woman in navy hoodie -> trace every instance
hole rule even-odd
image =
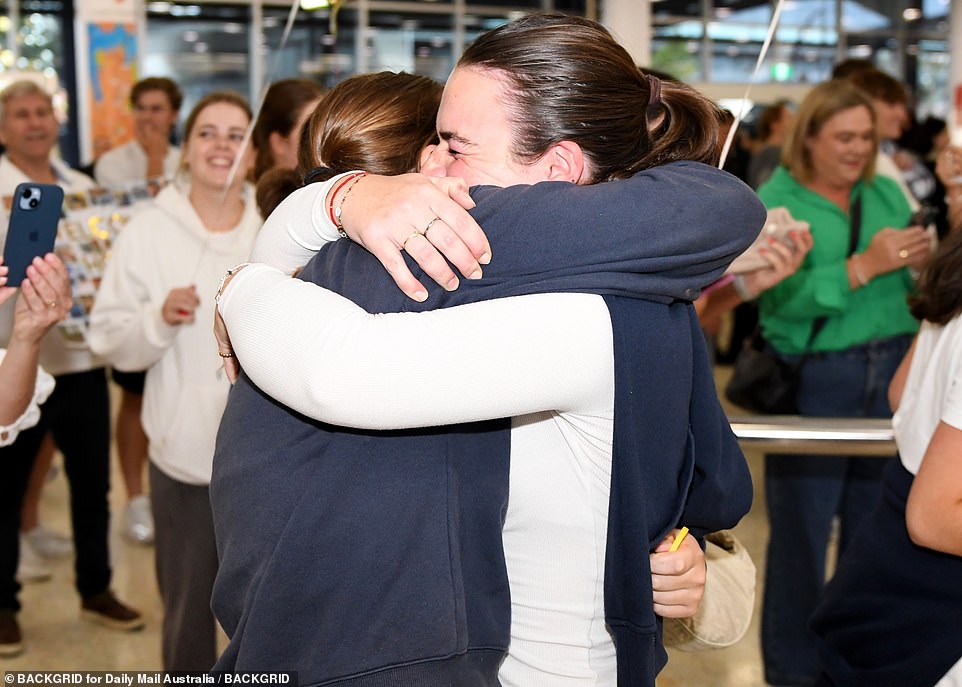
[[[689,89],[644,77],[608,33],[592,22],[568,17],[531,17],[490,33],[473,45],[447,84],[438,119],[441,143],[424,166],[495,186],[475,189],[476,214],[499,253],[484,277],[417,303],[402,298],[373,257],[356,244],[340,240],[324,249],[294,281],[265,264],[234,271],[220,305],[246,372],[234,390],[220,431],[212,491],[223,563],[213,603],[233,640],[217,668],[240,670],[289,667],[310,684],[530,684],[531,676],[560,670],[580,684],[652,684],[663,662],[648,555],[681,519],[700,533],[733,524],[747,509],[751,491],[746,466],[717,402],[692,306],[664,302],[695,293],[751,242],[765,215],[746,186],[704,163],[714,156],[713,105]],[[599,100],[590,93],[573,109],[569,84],[621,87],[622,120],[596,115],[590,122],[620,132],[614,139],[566,130],[585,145],[602,144],[603,155],[564,138],[523,163],[509,153],[512,139],[502,87],[519,97],[530,89],[512,88],[504,67],[485,63],[503,57],[521,74],[530,63],[535,45],[536,72],[570,68],[589,71],[544,83],[564,117],[584,122]],[[424,181],[345,173],[326,187],[301,191],[277,208],[272,229],[306,247],[337,235],[337,220],[351,230],[348,210],[397,200],[386,190]],[[414,253],[447,235],[438,211],[397,244]],[[468,387],[446,382],[432,392],[423,383],[474,361],[478,382]],[[353,355],[320,372],[313,364],[331,360],[323,343],[349,340]],[[372,313],[461,305],[441,312],[402,317],[414,330],[392,331],[396,318]],[[490,137],[484,153],[453,151],[453,144]],[[350,383],[314,384],[335,368],[353,372]],[[406,363],[377,357],[400,343]],[[586,217],[600,225],[585,251]],[[470,159],[482,164],[454,172],[451,163]],[[362,309],[316,284],[350,295]],[[338,323],[352,327],[350,338],[336,333]],[[255,260],[278,248],[260,245]],[[385,323],[384,331],[367,330],[373,321]]]

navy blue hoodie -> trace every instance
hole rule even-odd
[[[221,562],[212,604],[231,641],[214,670],[295,670],[302,685],[497,685],[497,669],[510,640],[510,601],[500,536],[507,498],[511,419],[408,431],[376,432],[341,429],[302,417],[270,399],[243,376],[231,393],[218,438],[211,492]],[[475,216],[490,238],[495,258],[480,281],[464,281],[455,292],[437,291],[422,305],[403,297],[374,258],[354,243],[339,241],[322,250],[299,276],[348,296],[371,313],[420,310],[528,293],[571,291],[603,294],[612,318],[615,362],[614,448],[605,581],[605,613],[616,642],[620,685],[652,685],[665,660],[652,607],[648,553],[666,531],[682,520],[698,534],[733,525],[749,509],[752,487],[745,462],[718,403],[697,320],[689,300],[755,239],[766,213],[749,188],[727,174],[698,163],[674,163],[643,172],[628,180],[586,187],[549,183],[503,189],[474,188]]]

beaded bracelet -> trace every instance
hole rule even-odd
[[[329,217],[342,238],[349,238],[345,230],[341,219],[341,215],[344,203],[349,193],[360,179],[367,175],[367,172],[360,171],[349,174],[338,183],[331,194],[328,206]],[[343,188],[344,192],[339,201],[335,204],[335,199]]]

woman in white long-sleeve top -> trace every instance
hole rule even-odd
[[[223,271],[248,256],[261,221],[245,178],[253,161],[252,151],[244,146],[244,136],[252,116],[245,99],[234,93],[213,93],[200,100],[186,121],[183,166],[189,174],[189,183],[174,183],[156,197],[155,206],[134,217],[116,242],[92,315],[91,345],[120,370],[147,369],[142,419],[149,441],[151,499],[156,532],[157,574],[164,607],[163,663],[166,670],[208,670],[216,658],[215,623],[208,604],[217,564],[208,494],[215,435],[229,390],[210,331],[214,310],[213,293]]]

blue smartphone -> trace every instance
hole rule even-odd
[[[64,193],[58,185],[27,182],[17,185],[12,198],[9,223],[3,252],[4,264],[9,268],[7,286],[19,287],[26,276],[26,270],[35,257],[45,255],[53,250],[62,213]]]

